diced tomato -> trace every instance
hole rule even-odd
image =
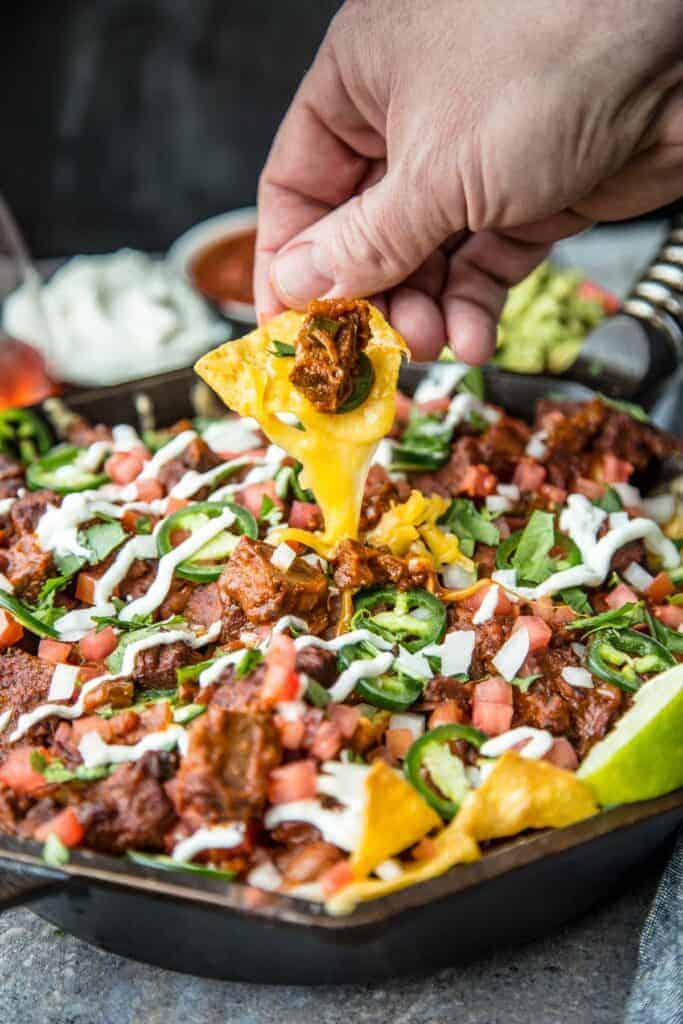
[[[616,295],[595,282],[588,280],[584,280],[578,287],[577,292],[580,298],[591,301],[595,301],[599,303],[606,314],[612,314],[617,312],[620,307],[620,300]]]
[[[513,708],[505,705],[491,702],[480,703],[473,703],[472,724],[488,736],[495,736],[510,730],[513,714]]]
[[[420,413],[425,414],[443,413],[447,412],[450,406],[451,399],[445,395],[444,397],[436,398],[417,403]]]
[[[130,449],[129,454],[133,455],[143,462],[150,461],[152,457],[152,455],[148,448],[141,444]]]
[[[79,645],[79,650],[82,657],[87,661],[103,661],[116,647],[118,643],[117,635],[113,627],[109,626],[99,631],[93,630],[80,640]]]
[[[677,630],[683,623],[683,606],[670,605],[662,605],[655,608],[654,612],[656,616],[664,625]]]
[[[79,573],[77,577],[75,595],[78,600],[88,604],[94,604],[95,588],[98,578],[91,573],[84,570]]]
[[[386,746],[389,753],[392,757],[398,760],[403,760],[414,741],[414,737],[412,731],[407,728],[392,728],[387,730],[385,737]]]
[[[234,498],[235,502],[248,509],[255,517],[259,516],[261,510],[263,498],[266,497],[270,498],[278,508],[283,509],[285,505],[277,495],[276,490],[276,485],[274,479],[260,483],[251,484],[237,493]]]
[[[115,452],[105,462],[104,469],[107,474],[114,483],[121,485],[125,485],[135,480],[139,475],[142,470],[144,462],[139,456],[130,452]]]
[[[58,641],[44,636],[40,641],[38,649],[38,655],[42,660],[56,664],[67,662],[72,650],[72,644]]]
[[[339,727],[341,734],[344,739],[351,739],[356,730],[360,717],[360,712],[357,707],[353,707],[343,704],[331,704],[327,713],[329,719],[334,722]]]
[[[515,623],[513,629],[513,633],[525,628],[529,638],[529,651],[534,652],[543,649],[547,647],[552,637],[552,630],[540,616],[534,615],[529,616],[520,616]]]
[[[315,761],[310,759],[290,763],[273,769],[270,774],[268,788],[268,799],[272,804],[288,803],[315,797],[317,790],[317,770]]]
[[[426,837],[414,846],[411,851],[411,856],[414,860],[421,861],[429,860],[437,854],[437,847],[433,839]]]
[[[46,841],[49,835],[54,835],[67,847],[75,847],[84,839],[85,831],[75,812],[71,807],[67,807],[49,821],[39,826],[34,833],[34,838],[41,842]]]
[[[574,486],[575,491],[583,495],[592,501],[598,500],[605,494],[605,485],[583,477],[578,477]]]
[[[23,794],[30,793],[45,786],[46,781],[43,775],[31,766],[31,755],[33,751],[30,747],[20,747],[11,750],[0,767],[0,782],[4,784],[18,793]],[[38,753],[45,755],[46,751],[39,749]]]
[[[547,483],[543,483],[539,489],[540,495],[548,502],[558,506],[564,505],[568,492],[563,488]]]
[[[606,453],[602,455],[601,462],[597,469],[598,478],[609,484],[628,482],[633,472],[634,468],[633,464],[625,460],[620,459],[611,453]]]
[[[251,449],[247,451],[223,451],[217,452],[223,461],[230,461],[238,459],[250,462],[256,461],[264,458],[267,452],[266,447]]]
[[[275,723],[279,733],[281,743],[284,749],[291,750],[296,750],[300,748],[303,742],[306,731],[306,724],[302,718],[290,719],[286,719],[281,716],[275,716]]]
[[[658,573],[646,591],[646,595],[651,602],[655,603],[662,603],[666,597],[675,592],[675,587],[668,573],[663,571]]]
[[[334,721],[326,720],[321,722],[316,730],[309,748],[311,754],[315,757],[322,761],[331,760],[335,758],[341,749],[343,742],[342,734],[339,726]]]
[[[579,614],[567,604],[554,604],[551,598],[547,597],[543,598],[530,602],[533,613],[540,618],[552,628],[560,628],[575,620]]]
[[[547,475],[547,471],[545,467],[537,462],[529,458],[523,458],[516,464],[512,482],[523,492],[533,492],[539,490],[544,483]]]
[[[281,633],[274,636],[265,658],[266,671],[260,697],[266,705],[297,699],[299,692],[300,681],[298,674],[295,670],[296,652],[292,638]]]
[[[428,728],[432,729],[439,725],[452,724],[459,724],[463,722],[464,715],[458,703],[454,700],[448,700],[441,703],[431,714],[428,723]]]
[[[477,612],[490,588],[489,586],[481,586],[475,592],[465,599],[464,604],[471,612]],[[513,606],[511,602],[504,592],[503,588],[498,586],[498,597],[494,614],[497,615],[508,615],[512,610]]]
[[[321,877],[319,881],[323,894],[327,897],[331,896],[354,881],[354,875],[348,860],[344,859],[339,861],[326,871]]]
[[[480,702],[500,703],[512,706],[513,702],[513,693],[512,686],[499,676],[492,676],[476,684],[474,691],[474,698]]]
[[[188,499],[176,497],[169,497],[167,502],[166,509],[167,515],[170,515],[190,505],[190,501]]]
[[[578,758],[572,745],[565,737],[560,737],[555,739],[552,746],[543,757],[542,759],[551,763],[560,768],[570,771],[575,771],[578,767]]]
[[[498,735],[508,730],[511,724],[513,715],[513,698],[511,685],[500,677],[492,677],[477,684],[474,689],[472,708],[472,724],[487,735],[492,736]]]
[[[288,518],[289,526],[306,530],[313,530],[319,528],[322,524],[322,517],[320,509],[316,503],[293,500]]]
[[[107,719],[95,714],[82,717],[74,721],[71,728],[71,744],[77,747],[84,735],[91,732],[95,732],[103,738],[108,743],[112,736],[112,719]],[[117,716],[117,727],[121,727],[121,721],[119,716]],[[135,724],[139,724],[139,716],[135,715]]]
[[[24,632],[23,628],[17,620],[4,609],[0,609],[0,648],[7,648],[17,643],[23,638]]]
[[[407,423],[409,419],[414,404],[411,398],[399,391],[396,391],[395,402],[396,407],[395,418],[402,423]]]
[[[482,464],[468,466],[458,488],[458,492],[467,494],[472,497],[485,497],[495,492],[498,482],[496,476],[489,470],[488,466]]]
[[[164,490],[161,484],[158,480],[152,478],[137,481],[135,485],[137,500],[148,503],[161,498],[164,496]]]
[[[615,587],[605,598],[606,603],[610,609],[617,609],[628,603],[637,603],[638,597],[634,591],[626,584],[622,582]]]

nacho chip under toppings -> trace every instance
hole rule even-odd
[[[396,387],[401,356],[408,352],[404,342],[374,307],[368,305],[370,334],[365,353],[373,368],[373,381],[367,400],[349,412],[321,413],[290,380],[296,342],[305,319],[303,314],[288,310],[241,339],[226,344],[202,357],[196,365],[197,372],[216,391],[229,407],[246,416],[254,417],[270,439],[302,463],[301,485],[312,490],[323,512],[325,531],[316,534],[296,529],[285,529],[278,539],[300,540],[327,556],[343,538],[356,538],[365,478],[377,444],[391,427],[394,418]],[[299,427],[283,421],[282,413],[295,415]]]
[[[358,903],[377,898],[406,887],[439,876],[458,863],[468,863],[481,857],[478,843],[485,840],[516,835],[524,830],[567,826],[597,813],[598,807],[588,787],[571,773],[546,762],[526,760],[513,750],[501,757],[482,785],[466,797],[458,814],[432,841],[432,855],[427,859],[404,868],[400,876],[390,881],[367,878],[348,885],[328,900],[326,907],[331,914],[350,913]]]
[[[360,841],[351,858],[351,866],[355,876],[362,877],[366,875],[382,862],[412,845],[442,823],[439,816],[401,775],[379,759],[372,766],[365,781],[366,799],[363,816],[363,823]]]

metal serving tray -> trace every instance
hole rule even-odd
[[[492,947],[529,940],[582,913],[609,892],[627,870],[650,855],[683,820],[683,789],[661,798],[615,808],[570,827],[527,835],[493,849],[475,863],[459,866],[440,877],[362,906],[346,917],[330,918],[316,905],[277,895],[268,896],[256,907],[246,886],[183,873],[155,871],[121,859],[75,850],[68,864],[57,870],[44,865],[38,842],[0,835],[0,909],[26,903],[56,926],[111,952],[181,971],[218,978],[273,983],[346,983],[435,968],[473,957]],[[159,426],[193,413],[190,395],[195,380],[189,370],[97,391],[75,392],[66,398],[68,406],[95,420],[112,423],[137,420],[136,397],[143,393],[152,401]],[[494,370],[487,375],[490,399],[521,415],[530,415],[534,400],[550,390],[561,390],[569,397],[584,397],[588,390],[542,378],[524,378]],[[677,383],[670,380],[650,403],[663,427],[674,422],[665,409],[676,410]],[[407,367],[401,385],[411,392],[424,369]]]

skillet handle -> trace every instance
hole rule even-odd
[[[45,866],[27,863],[20,863],[0,856],[0,912],[18,906],[28,904],[45,895],[50,891],[65,885],[69,878],[61,871]]]

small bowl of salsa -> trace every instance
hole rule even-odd
[[[249,207],[218,215],[196,225],[177,239],[168,251],[167,259],[182,271],[188,279],[201,294],[219,308],[227,318],[254,325],[256,317],[253,301],[253,274],[257,217],[256,208]]]

